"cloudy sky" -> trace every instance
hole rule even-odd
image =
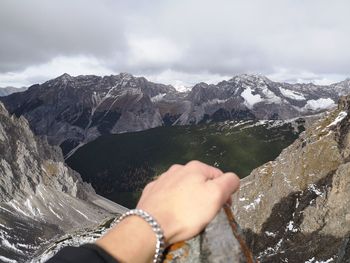
[[[45,81],[67,72],[72,75],[88,74],[105,75],[128,72],[138,76],[145,76],[154,81],[181,86],[190,86],[201,81],[212,83],[243,73],[253,73],[264,74],[276,81],[326,83],[338,81],[350,76],[350,1],[346,0],[199,0],[32,0],[22,1],[0,0],[0,86],[24,86]]]

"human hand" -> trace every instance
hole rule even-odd
[[[233,173],[224,173],[220,170],[216,168],[197,161],[192,161],[184,165],[174,165],[157,179],[146,186],[138,203],[137,208],[141,209],[149,213],[156,219],[163,229],[166,241],[168,245],[191,238],[201,232],[209,222],[213,219],[225,202],[230,202],[231,195],[239,188],[239,178]]]
[[[145,188],[139,201],[137,208],[144,210],[154,217],[160,225],[163,230],[167,246],[180,241],[186,240],[196,235],[213,219],[224,203],[230,201],[231,194],[237,190],[239,186],[239,178],[233,173],[223,173],[221,170],[197,161],[192,161],[185,165],[174,165],[154,181],[148,184]],[[156,241],[156,237],[153,231],[145,220],[137,216],[129,216],[124,219],[95,243],[120,262],[125,262],[140,263],[151,262],[154,255]]]

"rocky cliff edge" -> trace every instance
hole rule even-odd
[[[4,106],[0,103],[0,237],[1,242],[0,251],[0,261],[11,262],[25,262],[39,250],[48,245],[54,239],[75,229],[99,224],[114,212],[122,212],[122,208],[116,208],[107,201],[97,196],[91,186],[83,182],[79,175],[65,165],[61,151],[58,147],[49,146],[45,139],[34,136],[30,129],[27,121],[23,117],[19,118],[9,115]]]
[[[285,149],[275,161],[269,162],[253,171],[250,176],[242,180],[240,192],[235,195],[234,210],[237,220],[247,236],[248,243],[255,256],[262,262],[350,262],[350,165],[350,96],[345,96],[340,99],[338,107],[335,111],[329,112],[325,117],[314,123],[311,127],[301,134],[300,138],[289,147]]]

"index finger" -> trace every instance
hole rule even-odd
[[[230,172],[223,174],[220,176],[209,182],[210,183],[214,185],[218,188],[222,195],[222,199],[221,202],[223,203],[227,201],[234,192],[238,190],[240,184],[240,180],[238,176],[234,173]]]
[[[194,174],[200,174],[201,176],[205,181],[214,179],[222,175],[224,173],[219,169],[217,168],[206,164],[202,162],[198,161],[195,160],[188,163],[184,166],[191,170]]]

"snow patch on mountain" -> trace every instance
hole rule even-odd
[[[341,111],[333,122],[328,125],[327,128],[337,125],[340,122],[348,115],[347,112],[343,111]]]
[[[271,103],[280,104],[282,102],[281,98],[276,95],[275,93],[270,90],[266,88],[266,89],[263,90],[263,93],[266,99],[266,104],[273,104]]]
[[[279,89],[283,96],[294,100],[301,101],[306,100],[306,98],[301,93],[294,91],[290,90],[280,87],[279,88]]]
[[[244,91],[241,93],[241,97],[245,100],[245,105],[250,109],[252,109],[254,106],[256,104],[263,101],[263,98],[258,94],[254,94],[252,93],[252,89],[250,87],[246,87]]]
[[[203,103],[204,106],[219,104],[222,104],[228,101],[230,99],[219,100],[221,99],[213,99],[211,100],[210,100],[206,102]]]
[[[306,106],[305,104],[304,109],[309,110],[322,110],[329,109],[337,105],[335,103],[331,98],[320,98],[316,100],[312,99],[313,100],[308,100]]]
[[[151,101],[154,103],[155,102],[161,101],[164,97],[166,94],[167,93],[162,93],[160,94],[159,94],[153,97],[151,97]]]
[[[0,260],[6,263],[17,263],[17,261],[15,260],[13,260],[3,256],[0,256]]]

